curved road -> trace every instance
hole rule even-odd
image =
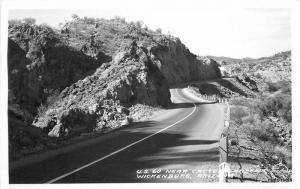
[[[47,157],[36,155],[36,160],[21,166],[17,166],[11,165],[10,176],[10,183],[116,183],[149,182],[200,182],[217,181],[216,173],[212,172],[204,173],[200,171],[216,171],[218,167],[219,157],[218,142],[223,126],[224,110],[222,104],[215,104],[203,101],[189,93],[184,89],[172,89],[171,92],[173,104],[169,109],[164,111],[160,115],[156,115],[151,121],[140,122],[131,126],[79,144],[76,144],[67,150],[55,152]],[[202,175],[209,175],[212,177],[207,178]]]

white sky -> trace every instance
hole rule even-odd
[[[163,4],[159,6],[148,1],[148,4],[142,3],[134,3],[134,1],[127,1],[127,3],[120,2],[117,4],[107,2],[104,6],[96,6],[97,10],[88,9],[76,10],[61,10],[57,9],[47,10],[40,9],[32,10],[11,10],[9,13],[9,19],[32,17],[36,19],[38,23],[48,23],[49,25],[56,26],[60,23],[70,19],[72,14],[77,14],[81,17],[86,16],[90,17],[109,18],[116,16],[125,17],[127,21],[133,21],[142,20],[150,29],[162,28],[164,34],[170,31],[172,35],[179,37],[184,44],[194,53],[200,55],[226,56],[235,58],[250,57],[255,58],[265,56],[269,56],[280,51],[286,50],[290,50],[290,40],[291,36],[290,27],[290,10],[287,8],[276,9],[272,8],[261,8],[255,9],[235,8],[217,9],[210,7],[209,9],[198,6],[198,4],[190,5],[179,4],[177,0],[175,4]]]

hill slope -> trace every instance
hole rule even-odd
[[[266,86],[266,83],[273,83],[281,81],[291,81],[291,51],[284,51],[286,52],[281,52],[269,57],[264,57],[256,59],[245,58],[243,59],[232,59],[225,57],[217,57],[209,56],[218,61],[222,74],[228,76],[239,76],[243,74],[247,74],[249,78],[257,82],[258,90],[263,91]]]

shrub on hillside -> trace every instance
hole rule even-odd
[[[230,137],[235,137],[236,133],[239,132],[239,145],[242,144],[238,148],[243,151],[245,149],[252,151],[254,158],[258,160],[264,168],[270,181],[274,182],[283,181],[291,181],[291,170],[292,166],[291,159],[292,146],[291,141],[291,122],[292,118],[291,109],[291,92],[289,83],[281,82],[270,84],[268,96],[264,96],[260,98],[252,99],[236,99],[231,102],[235,105],[231,110],[231,123],[233,123],[230,128],[234,127],[235,133]],[[245,154],[249,154],[249,152],[245,152]]]
[[[37,109],[37,113],[38,117],[44,116],[43,115],[47,112],[46,111],[52,108],[55,102],[59,100],[59,94],[60,94],[59,90],[50,90],[49,93],[46,89],[45,91],[47,94],[48,92],[48,94],[47,98],[45,102],[40,104],[40,105]]]
[[[282,80],[284,81],[274,82],[267,82],[267,89],[265,89],[269,92],[275,92],[280,90],[284,93],[290,93],[291,91],[291,85],[289,81],[286,81]]]
[[[24,23],[30,25],[34,25],[36,21],[34,18],[24,18],[23,21]]]
[[[288,122],[291,122],[292,117],[291,110],[291,96],[280,93],[272,96],[263,98],[262,102],[257,106],[258,111],[262,118],[263,117],[270,117],[268,116],[278,117],[282,118]]]
[[[83,133],[81,132],[90,132],[94,129],[96,128],[97,122],[96,116],[95,114],[91,114],[80,109],[72,109],[66,112],[61,115],[60,120],[64,129],[68,129],[71,135]]]

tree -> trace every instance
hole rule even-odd
[[[24,23],[30,25],[34,25],[36,21],[34,18],[24,18],[23,21]]]
[[[161,34],[162,33],[162,29],[161,28],[157,28],[156,31],[156,32]]]
[[[72,16],[71,16],[73,20],[79,20],[81,18],[76,14],[72,14]]]
[[[136,24],[137,28],[140,28],[141,29],[144,23],[142,22],[144,21],[137,21]]]
[[[9,20],[8,22],[9,26],[12,25],[18,25],[22,23],[21,20],[13,19],[14,20]]]
[[[126,19],[124,17],[116,16],[112,19],[118,21],[122,23],[126,23]]]

